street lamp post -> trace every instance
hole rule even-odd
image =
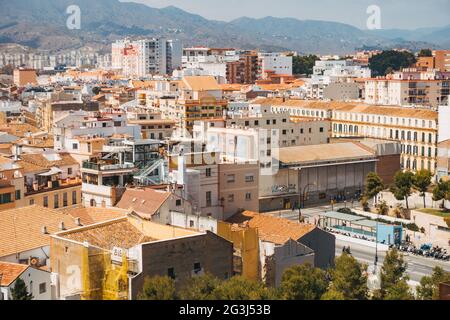
[[[301,221],[302,216],[301,212],[302,204],[303,202],[303,206],[304,205],[306,194],[306,192],[309,186],[313,186],[316,184],[310,183],[311,184],[307,184],[303,189],[303,192],[299,192],[299,222],[303,222]]]
[[[375,238],[375,242],[376,244],[375,248],[375,252],[374,269],[373,274],[376,274],[378,259],[378,228],[379,212],[377,208],[377,213]]]

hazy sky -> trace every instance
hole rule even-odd
[[[450,24],[450,0],[121,0],[148,4],[149,6],[161,8],[169,5],[173,5],[189,12],[198,14],[207,18],[227,21],[244,16],[259,18],[267,16],[284,17],[294,17],[300,19],[304,19],[334,21],[346,23],[365,29],[368,16],[366,10],[369,5],[378,5],[381,10],[381,21],[383,29],[399,28],[404,29],[412,29],[426,27],[446,26]]]

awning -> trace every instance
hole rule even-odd
[[[50,170],[50,171],[40,174],[37,175],[41,176],[50,176],[62,173],[62,170],[56,167],[52,167]]]

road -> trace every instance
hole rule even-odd
[[[432,274],[432,269],[436,266],[441,266],[445,270],[450,272],[450,262],[444,262],[434,259],[416,256],[404,253],[405,261],[408,263],[407,272],[410,277],[411,281],[418,282],[424,276]],[[350,246],[352,255],[359,261],[365,263],[372,267],[375,259],[375,248],[341,240],[336,240],[336,255],[338,256],[342,254],[342,248],[345,246]],[[302,209],[302,216],[307,220],[305,222],[314,223],[317,218],[318,214],[324,212],[333,210],[330,205],[324,205],[324,206]],[[299,215],[298,210],[286,210],[284,211],[277,211],[269,213],[272,215],[288,219],[294,221],[298,221]],[[342,203],[334,205],[333,209],[336,210],[343,207],[351,207],[351,203],[344,204]],[[381,266],[384,260],[385,252],[379,252],[378,266]],[[355,205],[359,205],[356,202]]]
[[[429,258],[421,257],[408,254],[404,254],[405,261],[407,262],[407,272],[411,280],[417,282],[424,276],[431,275],[434,267],[439,266],[445,270],[450,272],[450,262],[445,262]],[[359,261],[373,266],[375,258],[375,248],[340,240],[336,240],[336,254],[337,256],[341,255],[343,246],[350,246],[352,255]],[[386,252],[379,252],[378,257],[379,255],[378,265],[382,266]]]

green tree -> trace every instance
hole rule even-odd
[[[365,195],[369,198],[375,198],[375,204],[377,201],[377,195],[384,189],[384,185],[382,180],[376,173],[372,172],[371,172],[367,174],[366,180]]]
[[[24,281],[20,278],[18,278],[15,283],[13,288],[11,288],[11,294],[12,300],[32,300],[33,298],[32,294],[28,292],[27,287]]]
[[[403,68],[407,68],[414,64],[416,60],[415,56],[412,53],[405,51],[388,50],[390,51],[384,51],[381,53],[370,58],[369,61],[369,66],[372,71],[374,76],[383,76],[389,73],[387,71],[397,71]]]
[[[378,214],[384,216],[382,215],[387,215],[389,212],[389,207],[386,202],[387,201],[380,201],[376,206],[377,212]]]
[[[331,272],[331,283],[327,297],[335,297],[340,293],[345,300],[363,300],[367,299],[368,291],[366,270],[367,272],[367,266],[360,263],[351,255],[344,252],[341,256],[336,259],[335,264],[335,268]]]
[[[412,195],[413,180],[414,174],[409,171],[405,171],[405,172],[400,170],[395,174],[394,179],[394,184],[390,190],[394,196],[398,200],[405,200],[406,204],[406,208],[409,209],[408,197]]]
[[[420,192],[420,194],[423,198],[424,209],[425,207],[426,209],[426,193],[431,184],[432,174],[430,171],[426,170],[420,170],[414,175],[413,180],[413,184],[416,189]]]
[[[138,300],[174,300],[177,298],[176,293],[175,282],[172,278],[166,277],[157,276],[153,277],[147,277],[144,282],[143,290],[138,296]]]
[[[181,288],[179,295],[181,300],[214,300],[214,291],[223,284],[219,279],[209,274],[198,277],[194,277],[188,280],[186,284]]]
[[[313,72],[313,68],[315,64],[316,61],[321,59],[318,56],[314,55],[308,55],[304,56],[294,56],[293,59],[293,73],[296,74],[300,74],[311,75]]]
[[[400,296],[400,293],[406,293],[401,290],[405,290],[403,282],[407,285],[408,277],[405,273],[406,273],[407,265],[404,260],[403,255],[400,254],[397,249],[393,248],[387,252],[387,253],[382,266],[380,276],[380,289],[375,293],[375,297],[379,299],[383,299],[392,298],[395,296]]]
[[[333,289],[329,289],[323,296],[322,294],[321,300],[346,300],[346,299],[343,293],[335,290]]]
[[[417,292],[417,297],[422,300],[439,300],[439,283],[450,281],[450,272],[445,271],[445,270],[438,266],[436,266],[433,270],[432,276],[424,276],[420,281],[420,285],[416,288]]]
[[[386,293],[384,297],[384,300],[414,300],[414,296],[411,291],[409,287],[406,279],[402,279],[386,290]]]
[[[327,290],[329,283],[326,272],[318,268],[315,268],[308,264],[291,267],[285,271],[282,277],[281,288],[280,290],[282,299],[287,300],[319,300]]]
[[[432,191],[433,199],[434,201],[438,201],[442,200],[442,207],[445,211],[445,200],[450,200],[450,182],[448,181],[444,181],[441,179],[435,186]]]
[[[242,276],[236,276],[224,282],[213,291],[212,296],[215,300],[269,300],[275,298],[273,290],[268,289],[265,285],[258,281],[252,281],[247,279]]]
[[[418,57],[432,57],[432,51],[429,49],[421,49],[419,53],[418,52]]]

